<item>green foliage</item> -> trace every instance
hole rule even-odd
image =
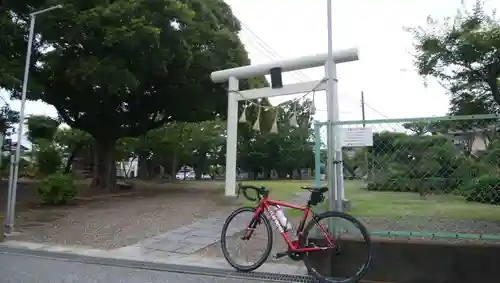
[[[500,167],[500,140],[497,139],[492,142],[488,145],[487,151],[480,156],[480,158],[481,158],[490,164],[497,166],[495,167]]]
[[[28,140],[33,143],[37,143],[37,141],[41,139],[44,140],[52,140],[54,137],[60,124],[58,120],[48,116],[42,115],[31,115],[31,116],[27,118],[28,133],[27,131]]]
[[[238,143],[238,166],[242,169],[248,172],[259,173],[268,173],[272,170],[276,170],[279,176],[283,177],[288,174],[291,175],[297,170],[304,168],[312,168],[314,164],[313,143],[311,139],[312,130],[310,126],[311,120],[310,110],[312,101],[307,100],[302,103],[290,104],[281,109],[265,111],[261,111],[261,132],[256,132],[251,129],[257,115],[257,109],[251,108],[247,110],[247,119],[251,122],[239,126],[240,135]],[[299,126],[295,128],[289,125],[289,120],[293,110],[295,109]],[[277,114],[278,118],[278,133],[273,133],[269,132],[273,121]]]
[[[369,154],[370,174],[371,178],[368,186],[369,190],[405,191],[422,192],[434,191],[441,193],[453,193],[463,182],[491,171],[491,166],[468,157],[461,151],[445,136],[409,136],[397,133],[380,133],[374,135],[374,145]]]
[[[151,1],[109,1],[63,0],[64,8],[46,14],[37,28],[46,44],[50,44],[54,49],[39,56],[40,67],[34,73],[33,79],[42,85],[48,86],[41,92],[31,94],[30,98],[42,100],[55,106],[65,122],[72,127],[88,132],[97,140],[115,140],[121,137],[136,137],[169,121],[195,121],[214,118],[217,113],[225,116],[227,103],[224,84],[213,84],[208,76],[212,70],[240,66],[249,63],[247,54],[237,35],[240,28],[238,20],[233,16],[229,6],[221,0],[197,1],[175,1],[171,0]]]
[[[55,143],[58,145],[64,155],[69,156],[77,150],[83,146],[92,144],[93,140],[92,136],[87,133],[77,129],[69,128],[58,128],[54,138]]]
[[[0,134],[4,136],[5,137],[9,129],[13,129],[12,128],[13,125],[19,123],[19,112],[11,109],[9,104],[6,104],[0,108]]]
[[[41,199],[44,204],[59,205],[63,205],[77,196],[78,192],[78,188],[73,179],[71,175],[60,173],[58,172],[53,174],[46,177],[41,183],[38,189],[38,193]]]
[[[496,175],[484,175],[477,178],[472,179],[471,181],[464,184],[461,188],[462,192],[466,197],[467,201],[471,201],[491,204],[500,205],[500,176]]]
[[[415,122],[411,123],[407,123],[403,124],[403,126],[405,129],[409,130],[414,134],[417,136],[421,136],[424,135],[432,130],[431,128],[430,130],[431,125],[429,123],[425,122]]]
[[[56,172],[61,169],[62,158],[60,152],[56,146],[51,140],[47,140],[39,139],[37,144],[34,150],[34,156],[37,168],[37,172],[43,176],[47,176]]]
[[[452,114],[459,114],[463,115],[493,113],[498,111],[500,102],[500,89],[496,79],[500,76],[500,55],[498,51],[500,47],[500,23],[494,15],[490,16],[484,11],[482,1],[477,1],[472,11],[462,12],[453,17],[441,22],[434,19],[429,19],[427,27],[410,28],[416,41],[415,66],[423,77],[430,76],[437,78],[450,92],[452,97],[450,110]]]
[[[80,0],[29,0],[9,5],[5,9],[16,16],[4,16],[5,22],[19,18],[6,28],[16,30],[11,32],[16,42],[24,43],[26,21],[29,12],[55,4],[62,4],[63,8],[43,14],[43,21],[37,21],[37,47],[52,47],[34,49],[28,98],[33,100],[40,99],[56,108],[63,121],[73,128],[89,133],[94,139],[96,147],[103,154],[98,154],[96,163],[99,168],[98,186],[102,188],[114,186],[109,169],[114,157],[113,146],[121,137],[138,137],[169,122],[196,122],[225,116],[227,112],[227,93],[225,84],[213,84],[209,76],[212,71],[250,64],[247,53],[238,36],[240,24],[227,4],[222,0],[191,1],[185,0],[161,0],[157,1],[141,0],[94,1]],[[11,84],[12,79],[3,79],[0,73],[0,85],[13,92],[14,96],[20,97],[19,88]],[[25,45],[21,48],[5,48],[4,58],[18,57],[25,49]],[[256,83],[262,83],[262,77],[250,82],[242,81],[242,89]],[[18,72],[9,72],[18,82],[23,76]]]

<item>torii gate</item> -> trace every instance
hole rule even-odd
[[[318,54],[297,58],[272,62],[258,65],[251,65],[223,70],[217,71],[211,73],[211,80],[215,83],[221,83],[228,82],[228,103],[227,126],[226,158],[225,175],[225,197],[233,197],[236,195],[236,170],[237,148],[238,106],[239,101],[309,92],[312,90],[325,90],[328,82],[332,84],[330,86],[331,92],[327,98],[328,110],[328,121],[338,120],[337,84],[336,71],[336,64],[350,62],[358,60],[358,49],[352,48],[334,52],[330,55],[333,60],[332,64],[328,64],[328,54]],[[269,87],[239,91],[239,80],[254,77],[262,76],[270,74],[272,70],[280,70],[286,72],[311,68],[320,66],[326,66],[325,73],[329,79],[327,83],[321,81],[311,81],[292,84],[283,86],[279,88],[273,88]],[[334,170],[329,170],[328,184],[330,191],[329,197],[341,201],[344,199],[343,186],[343,178],[338,172],[342,173],[342,165],[337,162],[338,167],[336,173],[339,176],[335,178]],[[337,161],[341,157],[340,143],[333,144],[334,134],[333,123],[330,123],[328,138],[329,158],[329,162],[333,168],[333,158],[334,154]],[[342,196],[338,199],[336,195]],[[330,71],[326,67],[331,67]]]

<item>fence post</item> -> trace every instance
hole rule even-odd
[[[321,185],[321,130],[321,126],[319,122],[315,120],[314,125],[315,145],[315,186],[318,187]]]

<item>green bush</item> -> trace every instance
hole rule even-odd
[[[465,196],[467,201],[470,201],[500,205],[500,176],[485,175],[480,177],[472,179],[471,181],[464,183],[461,187],[461,191]]]
[[[43,176],[47,176],[56,172],[61,169],[62,159],[60,152],[52,142],[52,141],[39,140],[35,152],[35,158],[37,169],[39,174]]]
[[[412,192],[453,193],[458,192],[463,183],[482,175],[490,174],[495,167],[469,156],[454,145],[449,138],[442,136],[410,136],[398,133],[382,133],[374,135],[374,147],[370,149],[369,160],[370,167],[368,189],[383,191],[403,191]]]
[[[57,172],[46,177],[41,183],[38,189],[38,193],[41,199],[44,204],[61,205],[66,204],[70,200],[74,199],[77,195],[78,189],[71,175],[64,174]]]

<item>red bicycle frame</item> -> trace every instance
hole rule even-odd
[[[335,241],[322,225],[316,221],[314,217],[312,221],[315,221],[315,223],[320,229],[320,230],[327,241],[329,246],[327,247],[317,247],[299,248],[299,243],[306,221],[311,209],[309,205],[304,207],[282,202],[278,201],[270,200],[267,194],[260,202],[254,214],[250,223],[247,228],[246,237],[250,237],[254,230],[251,226],[259,217],[265,210],[268,212],[275,224],[278,228],[283,238],[287,244],[291,252],[298,253],[310,252],[319,251],[330,249],[336,247]],[[290,209],[300,210],[304,212],[303,217],[297,230],[297,237],[298,237],[296,241],[291,241],[277,218],[276,214],[269,208],[272,206],[278,206],[292,208]]]

